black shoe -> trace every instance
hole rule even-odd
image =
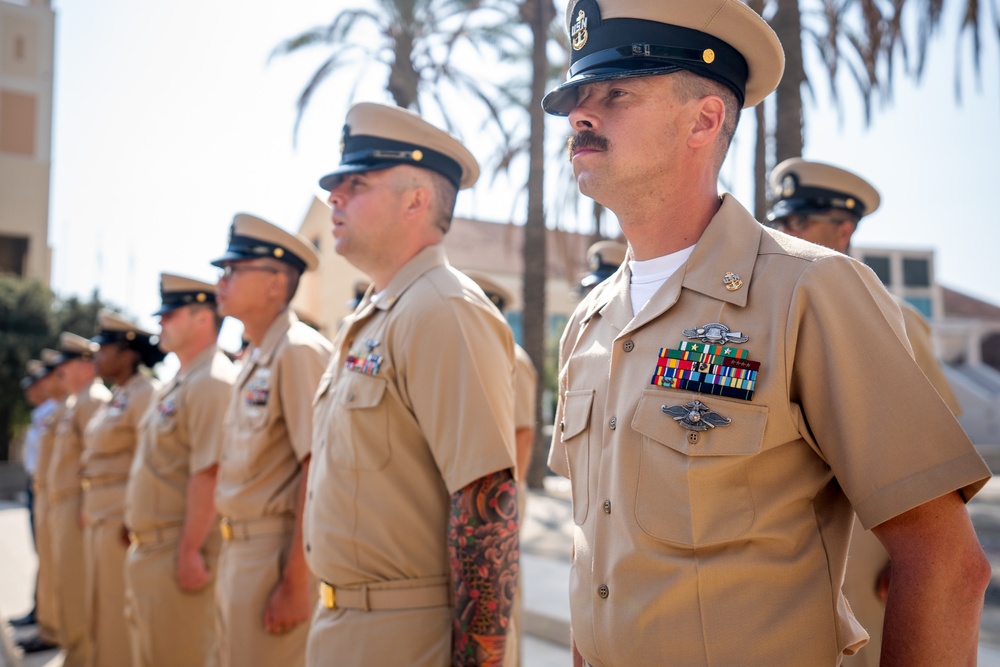
[[[27,639],[19,641],[18,644],[25,653],[32,653],[56,649],[58,648],[58,644],[49,642],[36,635]]]
[[[36,624],[36,620],[35,611],[33,610],[21,617],[9,620],[8,623],[14,627],[24,627],[34,625]]]

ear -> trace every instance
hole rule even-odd
[[[425,217],[431,205],[432,193],[430,187],[426,185],[417,185],[406,190],[403,196],[403,213],[404,219],[410,220]]]
[[[844,221],[839,224],[836,229],[836,234],[838,242],[839,242],[838,247],[843,248],[849,248],[851,239],[857,228],[857,223],[852,221]]]
[[[720,131],[726,116],[726,111],[724,103],[718,95],[709,95],[696,101],[694,110],[695,116],[688,142],[689,148],[701,148],[713,144]]]

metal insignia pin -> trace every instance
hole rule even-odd
[[[584,11],[580,10],[576,18],[576,21],[571,29],[571,39],[572,47],[576,52],[584,47],[588,41],[589,35],[587,28],[588,20]]]
[[[695,431],[705,431],[720,426],[728,426],[732,420],[713,411],[698,400],[683,405],[669,406],[663,405],[661,409],[663,413],[673,418],[679,425],[688,430]]]
[[[743,285],[743,281],[741,280],[739,275],[732,272],[727,272],[724,276],[723,281],[727,290],[733,292],[739,290]]]
[[[695,329],[687,329],[683,330],[684,335],[692,339],[698,339],[705,343],[714,344],[743,343],[748,341],[749,337],[742,334],[742,332],[731,332],[728,326],[719,323],[709,323]]]
[[[381,344],[381,341],[375,339],[367,338],[364,340],[364,344],[368,351],[370,353]]]

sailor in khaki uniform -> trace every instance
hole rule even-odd
[[[531,462],[535,436],[535,416],[537,373],[529,355],[523,347],[515,342],[514,375],[513,379],[516,459],[519,496],[519,516],[524,517],[528,491],[526,479]],[[505,655],[504,667],[515,667],[521,663],[521,652],[523,581],[516,595]],[[488,275],[477,271],[465,271],[466,275],[474,280],[503,315],[513,300],[511,292]]]
[[[770,175],[769,182],[773,203],[767,216],[770,226],[791,235],[848,254],[851,239],[862,217],[870,215],[879,207],[880,197],[874,187],[856,174],[832,165],[792,158],[777,165]],[[870,636],[869,642],[857,653],[844,659],[843,665],[855,667],[876,667],[879,663],[885,600],[888,591],[890,566],[888,553],[872,532],[864,529],[859,519],[855,517],[843,590],[856,616]],[[929,324],[910,303],[894,295],[894,299],[901,309],[907,338],[912,348],[915,361],[953,413],[960,414],[960,407],[935,355]]]
[[[586,259],[589,272],[581,278],[577,291],[582,296],[588,294],[592,289],[615,273],[625,260],[627,249],[627,245],[618,241],[604,240],[593,244],[587,249]]]
[[[251,345],[240,369],[228,407],[215,496],[223,542],[216,580],[217,629],[220,646],[220,667],[290,666],[303,665],[309,616],[316,598],[316,588],[304,562],[300,515],[312,440],[312,400],[330,354],[330,343],[316,331],[300,322],[288,306],[304,271],[316,268],[319,259],[309,241],[253,216],[239,213],[233,221],[227,253],[212,263],[224,269],[215,293],[220,313],[241,320]]]
[[[340,167],[319,181],[329,194],[335,250],[372,279],[372,285],[355,312],[346,319],[334,343],[335,352],[316,399],[314,460],[310,475],[305,534],[309,568],[323,582],[308,644],[308,664],[432,666],[502,664],[513,598],[518,582],[518,521],[513,412],[513,338],[506,322],[473,281],[449,266],[441,244],[450,223],[458,190],[472,185],[480,173],[475,159],[459,142],[410,111],[368,103],[353,106],[347,114]]]
[[[85,428],[98,409],[111,400],[111,393],[96,375],[93,359],[99,345],[67,331],[60,335],[59,357],[54,364],[54,371],[67,395],[65,407],[58,423],[46,481],[48,491],[51,545],[55,566],[55,583],[58,593],[58,641],[64,652],[64,667],[82,667],[90,664],[91,638],[89,627],[89,615],[86,610],[86,570],[83,556],[84,548],[82,509],[81,468]]]
[[[717,176],[741,107],[757,105],[779,81],[784,57],[774,33],[754,11],[738,0],[580,0],[569,3],[567,22],[574,48],[569,80],[544,98],[547,111],[570,116],[569,151],[580,190],[616,213],[630,247],[626,264],[582,301],[562,336],[558,411],[549,466],[571,479],[575,528],[570,597],[574,641],[583,659],[596,667],[655,665],[836,665],[867,640],[841,591],[854,511],[886,546],[894,561],[882,651],[883,665],[969,664],[975,661],[982,600],[990,570],[963,504],[987,482],[989,471],[940,397],[913,361],[899,311],[872,271],[858,261],[761,226],[732,196],[718,196]]]
[[[21,383],[28,404],[32,406],[31,423],[24,440],[24,467],[29,474],[30,494],[29,499],[31,526],[38,564],[33,608],[27,616],[9,621],[12,626],[37,625],[35,635],[18,640],[18,645],[27,653],[57,648],[57,600],[53,577],[53,568],[49,530],[47,489],[45,485],[45,472],[50,461],[55,427],[63,406],[65,398],[54,375],[50,364],[59,353],[54,350],[42,350],[42,360],[29,360],[26,369],[26,374]]]
[[[223,421],[237,371],[216,341],[223,320],[216,311],[215,285],[165,272],[161,276],[162,307],[154,314],[160,317],[159,349],[176,354],[180,364],[178,372],[158,393],[140,423],[139,443],[127,483],[125,517],[131,542],[125,569],[133,667],[214,667],[216,660],[214,581],[220,543],[213,495],[223,435]]]
[[[160,384],[143,372],[162,360],[164,355],[156,346],[155,336],[108,309],[98,312],[99,334],[92,340],[101,346],[94,358],[98,373],[112,385],[112,398],[96,412],[85,430],[84,449],[81,459],[81,485],[83,489],[84,541],[84,557],[87,569],[87,607],[92,643],[91,664],[97,667],[126,667],[131,664],[130,642],[125,617],[125,595],[124,562],[129,542],[124,522],[126,482],[138,442],[139,424]]]

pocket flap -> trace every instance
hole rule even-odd
[[[386,389],[386,383],[384,379],[363,374],[351,372],[352,376],[356,375],[347,387],[344,396],[346,409],[357,409],[370,408],[378,405],[381,401]]]
[[[562,441],[567,440],[579,434],[588,428],[589,424],[592,405],[595,390],[591,389],[568,391],[565,395],[562,420],[560,426]]]
[[[767,418],[768,407],[726,400],[707,395],[678,390],[664,389],[645,389],[641,398],[632,421],[633,429],[651,439],[688,456],[746,456],[759,452],[762,445]],[[701,431],[695,431],[684,427],[669,414],[664,412],[664,407],[686,406],[697,399],[711,411],[731,420],[727,425],[721,425]]]

